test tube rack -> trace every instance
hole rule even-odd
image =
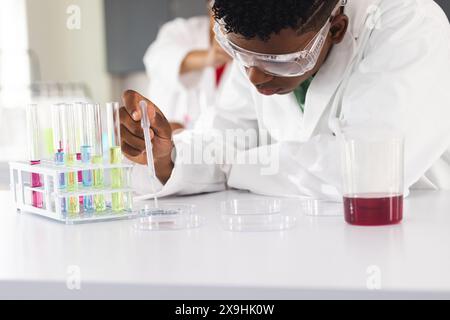
[[[67,224],[73,224],[135,218],[137,214],[133,210],[133,197],[132,190],[130,186],[130,178],[131,170],[133,166],[129,164],[85,164],[79,163],[70,166],[64,165],[58,165],[51,161],[43,161],[39,164],[30,164],[28,161],[9,162],[10,172],[10,186],[16,208],[18,212],[25,212],[34,214],[58,221]],[[69,191],[58,187],[58,180],[61,174],[73,173],[77,175],[79,171],[85,170],[104,170],[105,183],[102,188],[84,187],[80,182],[76,191]],[[94,211],[85,211],[81,204],[79,214],[68,213],[62,210],[60,203],[74,197],[79,198],[85,196],[103,196],[105,200],[105,205],[106,209],[100,212]],[[123,183],[121,188],[112,188],[109,178],[113,169],[121,169],[123,177]],[[119,211],[113,211],[111,204],[112,198],[112,194],[122,193],[123,197],[123,210]],[[33,206],[30,195],[34,192],[42,193],[43,197],[43,204],[42,208]],[[32,174],[40,174],[42,181],[42,187],[32,187],[30,182]]]

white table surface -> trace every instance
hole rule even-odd
[[[197,204],[197,210],[205,219],[205,223],[200,229],[177,231],[141,232],[133,230],[131,220],[78,225],[66,225],[29,214],[15,212],[8,191],[0,191],[0,298],[125,298],[212,299],[345,298],[450,298],[450,192],[414,192],[406,201],[404,223],[395,226],[371,228],[350,226],[343,222],[343,217],[310,217],[299,214],[297,226],[291,230],[282,232],[236,233],[222,230],[219,217],[219,201],[236,198],[254,198],[260,196],[234,191],[172,199],[166,201]],[[369,290],[367,286],[369,266],[379,267],[381,290]],[[76,270],[80,270],[81,290],[69,290],[66,284]],[[295,202],[289,202],[284,209],[292,212],[299,211]]]

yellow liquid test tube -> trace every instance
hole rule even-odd
[[[123,170],[120,168],[112,168],[111,171],[111,187],[114,189],[119,189],[123,187]],[[116,193],[112,193],[112,210],[116,212],[124,210],[124,196],[122,192],[118,192]],[[120,146],[117,146],[110,148],[110,154],[111,164],[120,164],[121,162],[122,155]]]
[[[64,135],[63,133],[64,138],[63,139],[65,143],[64,148],[66,152],[66,166],[70,167],[75,165],[77,161],[76,152],[76,128],[75,124],[73,120],[75,115],[75,108],[73,104],[62,104],[63,112],[63,120],[64,125],[63,129]],[[67,200],[67,210],[69,218],[73,218],[79,215],[80,211],[79,196],[69,196]],[[74,192],[78,191],[78,171],[72,171],[67,173],[67,192]]]
[[[120,144],[121,141],[120,136],[120,120],[119,113],[120,105],[116,102],[112,102],[106,104],[107,110],[107,129],[110,152],[110,164],[115,165],[122,163],[122,154]],[[122,168],[111,168],[111,189],[119,189],[123,188],[123,172]],[[116,192],[111,194],[111,207],[114,212],[120,212],[124,211],[124,197],[123,192]]]
[[[67,209],[69,217],[75,217],[79,214],[80,210],[79,199],[77,196],[72,196],[67,199]],[[67,173],[67,191],[74,192],[78,190],[78,173],[79,172],[76,171]],[[67,157],[66,164],[69,166],[74,165],[76,160],[76,154],[68,154]]]
[[[102,128],[101,113],[101,109],[99,104],[88,104],[86,108],[92,108],[93,110],[94,124],[93,122],[94,130],[94,138],[92,152],[92,164],[97,165],[103,165],[103,144],[102,137],[103,133]],[[92,170],[93,188],[99,190],[105,188],[104,173],[104,169],[102,168]],[[107,208],[104,194],[94,194],[94,209],[97,214],[104,212]]]

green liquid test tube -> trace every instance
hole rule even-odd
[[[107,103],[107,125],[108,139],[110,150],[110,164],[115,165],[122,163],[122,156],[120,144],[120,123],[119,112],[120,106],[116,101],[111,103]],[[111,189],[119,189],[123,188],[123,172],[122,168],[111,168]],[[124,197],[123,192],[116,192],[112,194],[111,204],[113,212],[120,212],[124,211]]]
[[[75,117],[75,106],[72,104],[65,104],[64,106],[65,130],[67,130],[66,137],[67,141],[66,150],[67,154],[66,161],[66,165],[70,167],[76,165],[77,159],[76,152],[77,154],[76,145],[77,147],[76,138],[76,126],[74,121]],[[80,212],[79,196],[70,196],[67,200],[67,209],[69,218],[74,218],[78,216]],[[72,171],[67,173],[67,192],[74,192],[78,191],[78,171]]]
[[[103,165],[103,143],[102,138],[103,134],[102,125],[101,109],[99,104],[88,104],[86,108],[92,108],[93,112],[94,124],[93,122],[94,130],[94,136],[92,152],[92,164],[97,165]],[[92,174],[93,186],[94,189],[100,190],[105,188],[104,175],[104,169],[102,168],[92,170]],[[94,209],[97,214],[104,212],[107,208],[104,194],[94,194]]]
[[[93,172],[93,187],[96,189],[100,189],[104,188],[104,170],[102,169],[94,169]],[[94,208],[96,212],[102,212],[106,210],[106,205],[105,196],[102,194],[96,194],[94,197]],[[92,157],[92,163],[101,165],[103,162],[103,157],[98,155]]]
[[[50,157],[54,156],[55,151],[54,153],[53,136],[53,129],[51,128],[44,128],[43,133],[44,142],[44,146],[45,154]]]

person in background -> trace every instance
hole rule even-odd
[[[202,121],[206,121],[209,108],[213,106],[220,95],[221,90],[228,77],[228,65],[231,59],[214,39],[214,34],[212,29],[214,22],[210,5],[208,4],[209,16],[200,16],[187,19],[178,18],[165,24],[160,30],[156,40],[148,49],[144,58],[144,62],[150,82],[148,95],[150,99],[160,106],[164,106],[162,110],[169,121],[173,130],[187,128],[193,128],[202,113]]]

